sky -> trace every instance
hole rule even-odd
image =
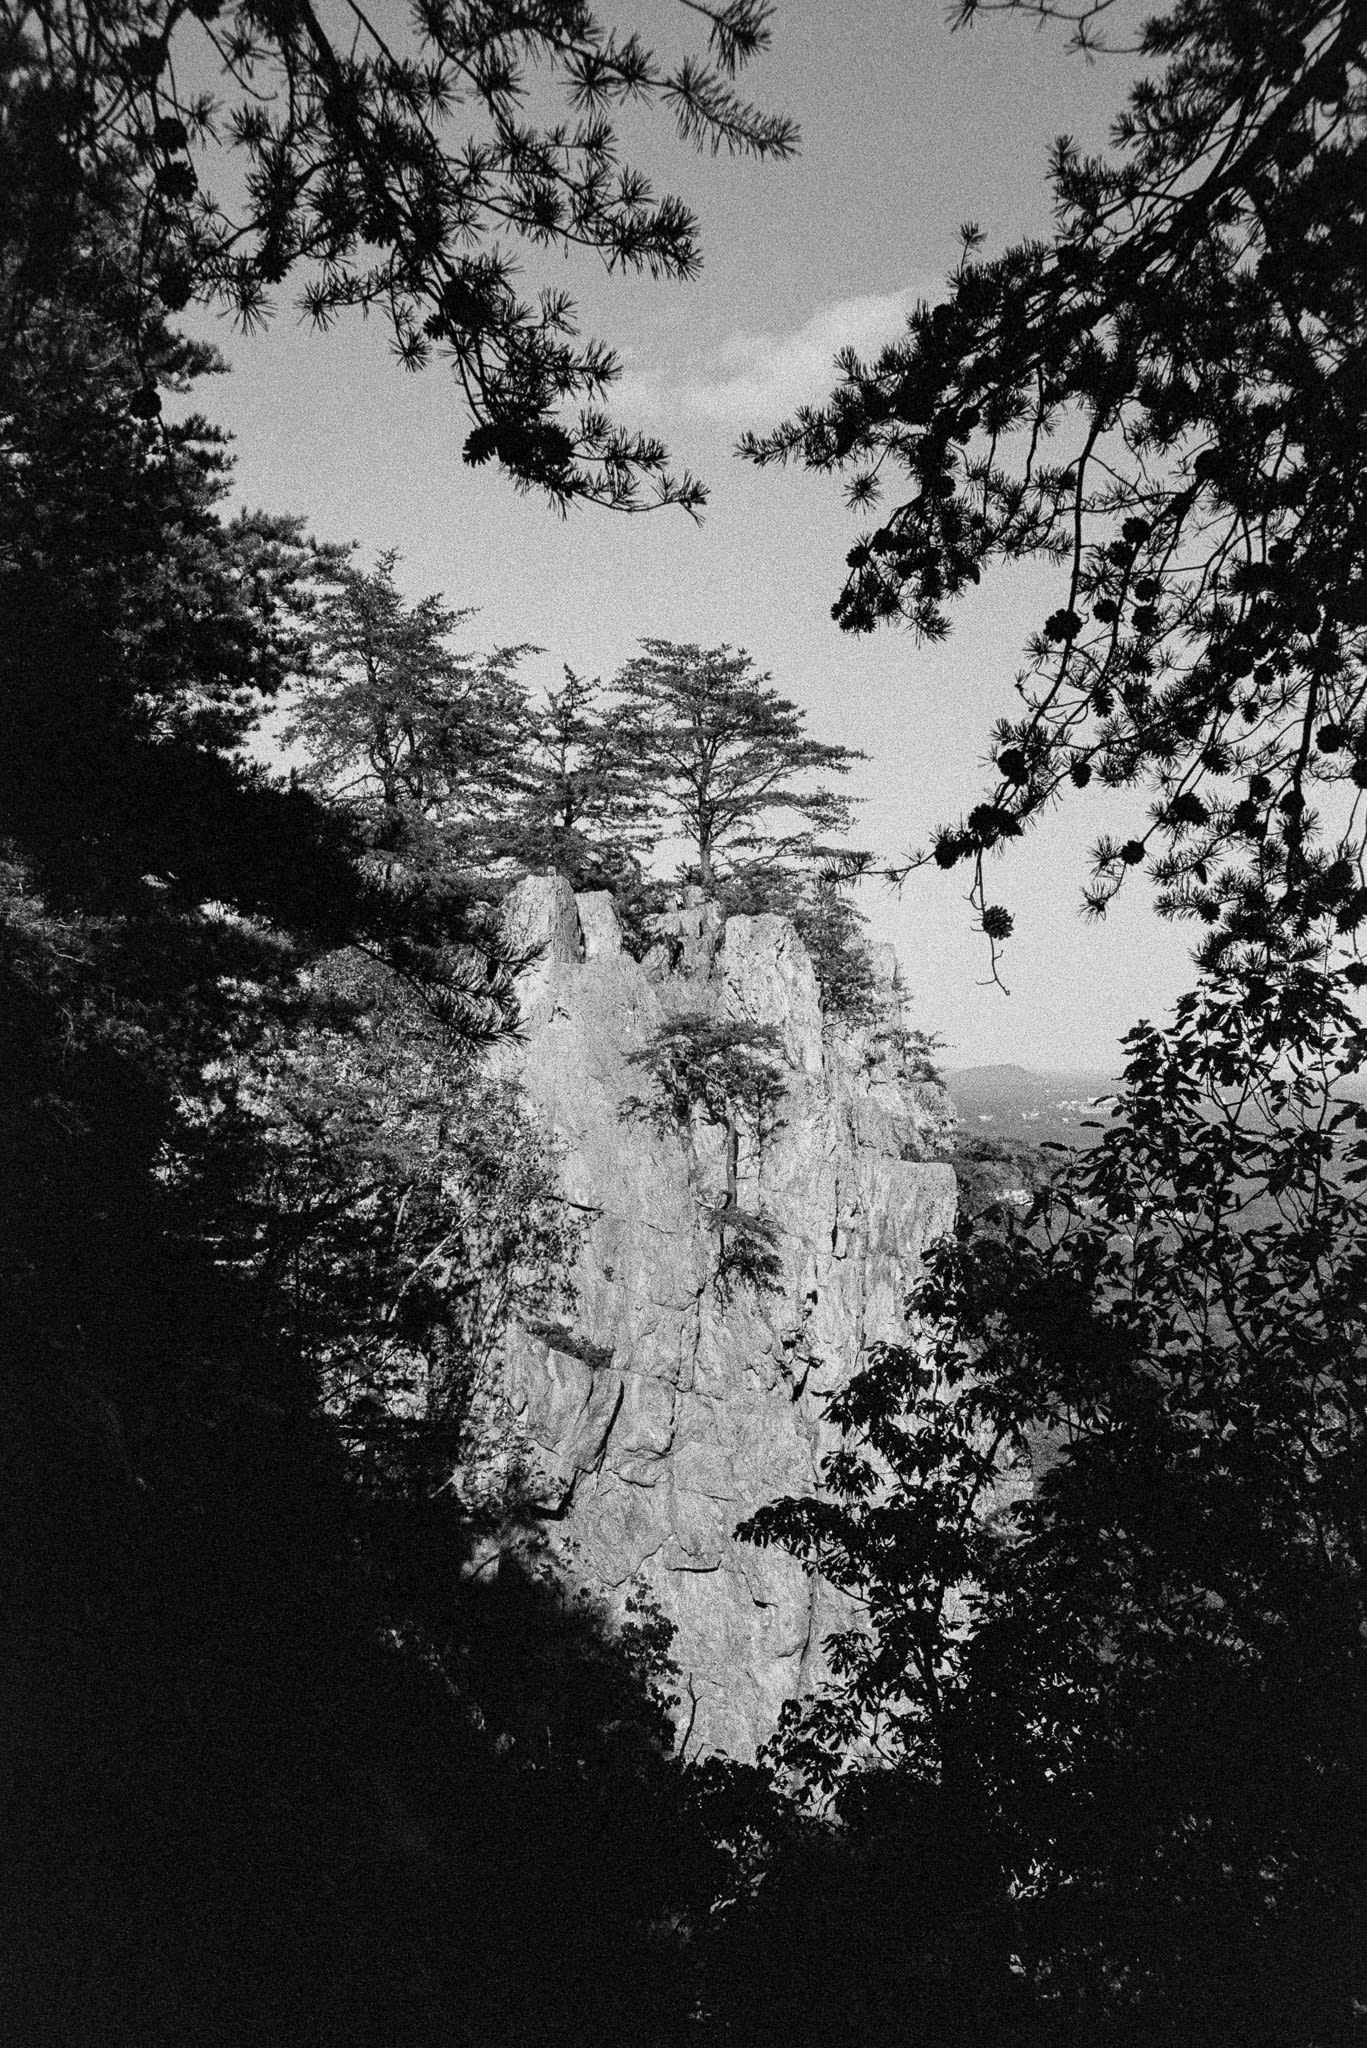
[[[751,96],[799,120],[802,154],[786,166],[701,157],[677,141],[661,113],[624,124],[624,154],[690,203],[702,223],[703,275],[685,284],[609,276],[594,258],[528,260],[523,284],[562,283],[578,301],[583,328],[615,346],[625,365],[614,407],[628,423],[655,431],[712,490],[701,526],[676,509],[631,518],[586,508],[564,518],[460,458],[468,421],[446,370],[407,375],[392,359],[383,323],[352,318],[320,336],[285,302],[263,334],[244,336],[206,313],[199,330],[216,341],[233,369],[196,401],[236,437],[236,498],[275,511],[302,511],[320,537],[357,542],[363,564],[393,548],[403,589],[475,611],[464,632],[469,647],[534,642],[527,679],[555,683],[563,665],[608,680],[645,636],[742,647],[807,714],[809,731],[866,753],[848,786],[863,799],[854,842],[892,858],[979,799],[992,720],[1008,711],[1023,641],[1058,600],[1050,577],[1031,569],[992,572],[958,614],[948,643],[924,649],[902,630],[851,638],[829,616],[856,527],[835,479],[744,465],[732,452],[742,428],[763,429],[831,388],[835,350],[890,339],[916,299],[940,296],[964,220],[984,228],[987,253],[1048,227],[1047,152],[1062,131],[1100,147],[1126,88],[1124,62],[1067,55],[1063,30],[995,16],[951,34],[941,0],[779,0],[772,49],[746,76]],[[1079,915],[1090,842],[1142,812],[1142,799],[1089,791],[1051,815],[996,866],[993,894],[1017,919],[1002,973],[1010,996],[989,984],[986,942],[973,931],[961,872],[919,871],[898,892],[865,884],[858,895],[874,937],[896,945],[922,1028],[942,1034],[950,1068],[1013,1060],[1038,1068],[1114,1068],[1119,1035],[1142,1016],[1160,1018],[1191,977],[1188,934],[1158,922],[1140,878],[1099,926]],[[608,9],[666,50],[686,42],[691,16],[670,0],[626,0]]]

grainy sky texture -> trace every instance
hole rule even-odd
[[[786,167],[701,159],[675,141],[662,117],[628,122],[625,154],[689,201],[701,218],[705,271],[692,285],[610,277],[587,259],[526,270],[526,286],[562,281],[580,301],[583,328],[610,340],[625,359],[618,411],[659,434],[712,488],[703,526],[674,510],[631,519],[585,510],[564,519],[460,459],[467,422],[443,368],[409,377],[391,359],[383,325],[353,320],[320,337],[284,304],[263,338],[207,323],[234,370],[199,401],[237,436],[237,494],[256,506],[304,512],[320,536],[358,541],[363,561],[394,547],[406,591],[476,608],[467,644],[539,643],[527,676],[553,682],[563,664],[608,678],[646,635],[743,646],[807,712],[812,733],[866,750],[858,842],[894,855],[976,800],[992,718],[1008,709],[1022,641],[1057,601],[1053,578],[1028,572],[986,578],[943,647],[925,650],[894,631],[857,641],[836,631],[829,613],[856,528],[835,481],[795,472],[757,472],[733,458],[735,436],[829,390],[836,348],[882,342],[915,299],[939,294],[965,219],[986,230],[988,251],[1048,226],[1046,150],[1060,131],[1099,146],[1126,87],[1125,62],[1065,55],[1063,31],[996,17],[951,35],[940,0],[779,0],[772,52],[749,73],[752,96],[799,119],[803,154]],[[897,897],[874,885],[860,892],[875,933],[898,946],[923,1027],[943,1032],[951,1066],[1011,1059],[1042,1067],[1111,1066],[1118,1034],[1141,1015],[1160,1015],[1188,976],[1185,935],[1156,921],[1141,880],[1098,927],[1077,914],[1090,840],[1142,806],[1089,792],[1007,853],[993,893],[1018,919],[1004,970],[1011,998],[986,985],[985,942],[973,934],[959,874],[917,873]],[[617,11],[665,48],[691,40],[689,15],[666,0],[634,0]]]

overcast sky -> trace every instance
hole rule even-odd
[[[1047,225],[1046,154],[1060,131],[1099,145],[1125,88],[1122,68],[1065,55],[1062,31],[995,17],[951,35],[941,0],[779,0],[772,53],[749,74],[753,95],[798,117],[802,156],[786,167],[703,160],[673,141],[663,119],[633,123],[628,140],[659,186],[681,192],[702,218],[704,276],[690,285],[610,278],[587,260],[550,266],[580,301],[584,327],[615,344],[626,365],[618,410],[660,434],[713,491],[703,526],[672,510],[632,519],[586,510],[564,519],[460,459],[467,422],[443,369],[408,377],[391,360],[382,323],[353,321],[319,337],[284,306],[264,337],[242,338],[218,321],[210,326],[234,372],[199,399],[237,437],[237,497],[273,510],[303,511],[321,536],[358,542],[364,562],[394,547],[404,588],[475,609],[470,646],[533,640],[547,650],[526,666],[530,679],[556,680],[562,663],[608,678],[646,635],[744,647],[807,712],[812,733],[866,750],[858,842],[895,855],[976,799],[991,720],[1008,709],[1023,638],[1057,602],[1050,580],[1032,572],[989,577],[937,650],[890,631],[855,641],[829,618],[855,527],[835,482],[796,471],[754,471],[731,453],[742,427],[762,428],[830,388],[832,355],[844,342],[874,346],[896,330],[910,302],[940,293],[965,219],[985,228],[989,252]],[[1089,841],[1128,814],[1090,792],[1008,853],[992,892],[1018,919],[1005,970],[1011,998],[986,985],[985,942],[973,934],[959,874],[918,873],[897,897],[877,887],[860,892],[875,933],[898,946],[923,1027],[943,1033],[951,1067],[1008,1059],[1042,1067],[1112,1066],[1119,1034],[1142,1015],[1159,1016],[1189,977],[1186,936],[1156,921],[1140,881],[1100,927],[1077,914]],[[667,0],[626,0],[608,13],[640,24],[667,48],[690,18]]]

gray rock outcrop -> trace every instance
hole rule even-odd
[[[902,1305],[927,1244],[951,1222],[956,1192],[952,1169],[927,1157],[945,1106],[940,1092],[900,1070],[894,1030],[837,1031],[824,1024],[813,966],[792,924],[774,916],[719,918],[712,907],[695,903],[658,921],[658,941],[640,962],[626,952],[610,896],[574,895],[559,876],[521,883],[504,910],[515,943],[543,950],[521,980],[523,1037],[510,1062],[556,1145],[563,1194],[584,1223],[566,1322],[512,1330],[502,1364],[501,1396],[527,1450],[542,1516],[565,1568],[616,1603],[643,1585],[677,1629],[673,1652],[684,1673],[688,1749],[748,1757],[775,1725],[782,1703],[820,1679],[822,1638],[840,1617],[836,1597],[785,1555],[736,1542],[735,1524],[766,1500],[812,1490],[832,1436],[823,1403],[873,1342],[903,1335]],[[779,1125],[762,1136],[739,1119],[732,1158],[736,1208],[764,1219],[778,1264],[771,1289],[723,1282],[715,1217],[727,1183],[727,1133],[697,1113],[681,1129],[645,1113],[651,1082],[632,1060],[667,1022],[687,1017],[772,1027],[782,1048]],[[887,957],[882,960],[885,1015],[896,1025],[899,1001]]]

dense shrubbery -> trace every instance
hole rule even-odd
[[[787,1545],[861,1599],[868,1622],[833,1645],[837,1682],[789,1721],[775,1748],[785,1767],[860,1815],[870,1758],[960,1815],[996,1866],[997,1955],[1030,1989],[1036,2039],[1084,2042],[1195,2038],[1275,2044],[1355,2039],[1363,1987],[1360,1953],[1349,1933],[1364,1909],[1356,1850],[1367,1802],[1359,1732],[1366,1703],[1367,1542],[1362,1461],[1367,1419],[1367,1228],[1355,1187],[1367,1169],[1367,1109],[1342,1091],[1362,1062],[1361,1030],[1339,980],[1307,965],[1263,983],[1209,982],[1182,1003],[1171,1031],[1136,1030],[1112,1124],[1096,1146],[1058,1167],[1025,1218],[971,1220],[936,1254],[918,1300],[918,1348],[884,1351],[831,1405],[847,1439],[826,1465],[831,1499],[762,1509],[752,1533]]]

